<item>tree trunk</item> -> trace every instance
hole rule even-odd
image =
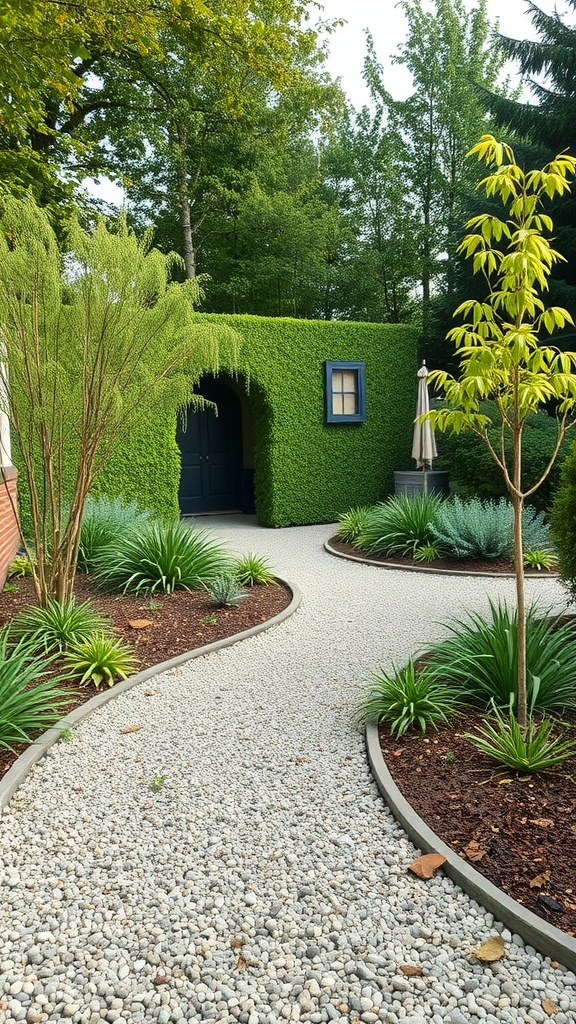
[[[196,278],[196,264],[195,251],[192,230],[190,203],[188,191],[188,176],[183,165],[180,169],[179,194],[180,220],[182,232],[184,260],[187,280]]]
[[[517,620],[517,717],[520,728],[525,731],[528,723],[527,704],[526,669],[526,618],[525,595],[525,579],[523,558],[522,523],[523,498],[513,494],[514,522],[514,550],[516,585]]]

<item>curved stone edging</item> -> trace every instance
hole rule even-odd
[[[377,787],[394,816],[403,826],[411,839],[418,848],[426,852],[436,851],[447,858],[443,868],[447,875],[469,895],[489,910],[513,932],[521,936],[523,940],[545,955],[559,962],[572,971],[576,971],[576,940],[559,929],[548,923],[507,895],[464,860],[436,834],[414,810],[396,785],[387,767],[381,750],[377,725],[368,725],[366,729],[366,742],[368,758]]]
[[[174,668],[188,661],[219,651],[240,641],[256,635],[280,623],[291,616],[301,603],[302,595],[298,587],[278,577],[274,577],[277,582],[284,585],[292,593],[292,599],[288,606],[275,616],[265,621],[231,636],[200,647],[148,668],[116,684],[105,691],[97,694],[85,703],[73,710],[55,725],[40,735],[17,759],[0,781],[0,816],[16,791],[24,781],[29,771],[61,737],[62,733],[85,719],[96,710],[127,691],[157,675]]]
[[[397,563],[390,563],[364,557],[356,556],[333,549],[328,540],[324,542],[325,551],[336,557],[378,567],[397,570],[450,576],[483,577],[494,579],[515,579],[515,573],[475,571],[435,568],[431,565],[401,565]],[[525,578],[534,579],[552,579],[556,580],[560,577],[558,573],[549,572],[544,576],[537,572],[525,572]]]

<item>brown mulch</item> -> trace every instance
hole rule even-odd
[[[572,936],[576,934],[576,754],[549,773],[521,774],[499,767],[475,749],[462,734],[474,731],[485,719],[480,713],[471,712],[428,736],[411,732],[396,740],[381,728],[380,739],[383,756],[396,784],[414,809],[441,838],[488,879],[527,908]],[[562,728],[565,735],[576,734],[576,720]]]
[[[514,566],[511,561],[504,559],[467,560],[450,557],[440,558],[430,562],[422,562],[402,556],[391,556],[362,551],[351,544],[344,542],[333,536],[329,541],[330,546],[341,553],[357,558],[404,568],[411,567],[433,572],[439,570],[462,573],[481,573],[498,574],[503,573],[514,574]],[[540,577],[557,576],[557,571],[543,569],[539,571],[535,570],[526,571],[526,575]]]
[[[171,594],[158,594],[135,596],[109,594],[99,591],[85,574],[79,573],[76,578],[75,594],[78,604],[88,598],[98,610],[112,621],[116,635],[131,645],[138,660],[137,671],[153,666],[178,655],[234,635],[270,619],[289,605],[292,593],[283,585],[256,586],[243,589],[246,597],[231,608],[217,608],[207,592],[178,590]],[[27,605],[37,603],[31,578],[10,581],[10,587],[0,594],[0,627],[11,620],[15,614]],[[71,681],[60,684],[74,695],[62,709],[63,715],[83,703],[99,692],[92,683],[78,691],[78,683]],[[22,744],[14,753],[0,749],[0,779],[26,746]],[[57,675],[61,668],[56,661],[49,674]],[[150,624],[136,627],[129,621]]]

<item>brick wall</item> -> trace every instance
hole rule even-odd
[[[13,500],[16,501],[17,483],[17,470],[11,466],[0,468],[0,592],[5,582],[8,568],[19,546],[20,541],[18,529],[7,488]]]

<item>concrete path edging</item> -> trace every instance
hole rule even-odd
[[[484,906],[509,928],[535,949],[571,970],[576,972],[576,940],[559,929],[548,923],[507,895],[464,860],[436,834],[414,810],[396,785],[387,767],[380,747],[378,726],[371,724],[366,727],[366,742],[368,759],[377,787],[395,818],[401,823],[415,845],[425,852],[436,852],[446,857],[446,862],[442,867],[446,874],[470,896]]]
[[[514,579],[516,573],[476,571],[435,568],[433,564],[409,565],[402,565],[392,562],[388,563],[383,561],[354,555],[339,551],[330,545],[329,539],[323,543],[325,550],[333,556],[352,561],[387,569],[445,576],[482,577],[490,579]],[[537,572],[525,571],[525,577],[532,579],[559,579],[559,573],[549,572],[544,576]]]
[[[291,616],[298,608],[302,599],[301,591],[297,586],[275,576],[276,582],[285,586],[292,593],[292,598],[288,606],[275,616],[265,621],[231,636],[181,654],[146,669],[118,683],[95,696],[69,713],[54,726],[42,733],[17,759],[0,781],[0,815],[2,814],[14,794],[24,781],[31,769],[61,737],[63,733],[72,728],[105,704],[136,686],[149,680],[155,676],[175,668],[191,660],[217,652],[238,642],[256,635],[279,624]]]

